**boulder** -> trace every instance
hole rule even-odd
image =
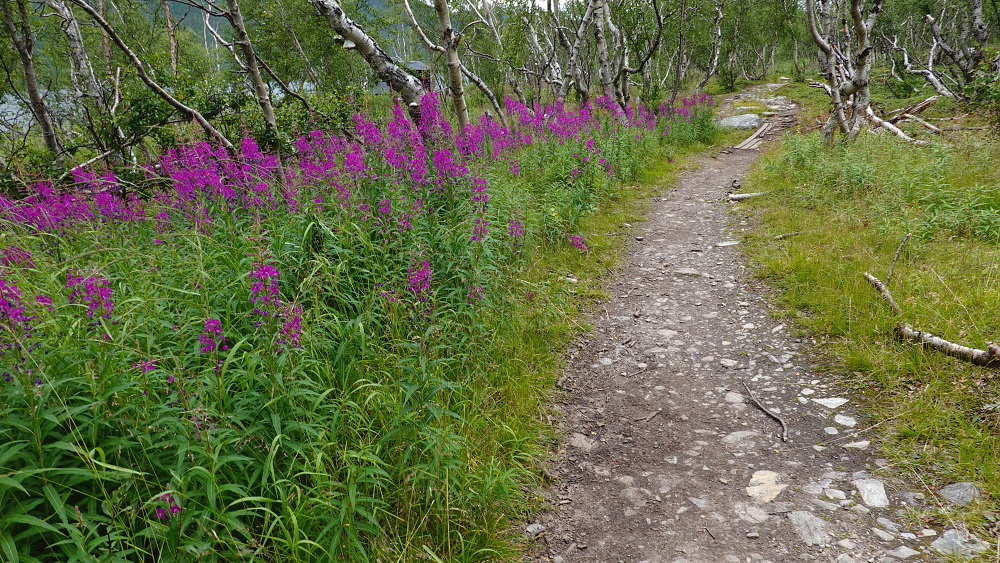
[[[719,123],[722,128],[731,129],[736,129],[749,130],[759,128],[762,122],[762,118],[756,114],[749,113],[729,117],[722,119]]]

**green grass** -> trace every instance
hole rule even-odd
[[[884,452],[891,460],[896,474],[931,489],[956,481],[973,480],[985,489],[989,501],[962,514],[973,522],[979,522],[977,514],[1000,499],[1000,411],[990,407],[1000,401],[996,370],[976,367],[898,339],[892,328],[900,320],[860,274],[866,270],[885,280],[895,252],[906,233],[914,233],[902,251],[889,287],[913,327],[977,349],[1000,336],[1000,324],[994,305],[1000,297],[1000,186],[995,170],[1000,148],[994,140],[968,135],[951,142],[917,147],[885,135],[862,135],[854,145],[825,148],[815,134],[786,136],[782,147],[764,157],[745,184],[747,190],[769,192],[746,203],[760,219],[760,227],[748,237],[747,246],[758,275],[777,286],[779,312],[821,338],[821,355],[840,380],[865,396]],[[953,512],[933,506],[919,516],[936,522],[958,517]],[[775,235],[799,231],[803,232],[777,241]]]

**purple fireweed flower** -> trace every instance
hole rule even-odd
[[[271,310],[279,304],[279,296],[278,279],[279,273],[276,267],[270,264],[256,263],[250,275],[255,281],[251,284],[251,301],[257,305],[255,311],[265,316],[269,315]],[[270,309],[264,309],[265,306]]]
[[[478,216],[474,222],[473,231],[471,238],[472,242],[479,242],[484,240],[488,232],[488,220],[482,216]]]
[[[301,348],[300,340],[302,335],[301,318],[302,310],[300,306],[283,303],[280,308],[278,315],[280,319],[278,343],[286,346],[290,348]]]
[[[155,512],[157,518],[162,521],[166,520],[169,516],[167,509],[161,508],[157,508],[156,507]]]
[[[475,285],[468,288],[467,297],[467,302],[471,303],[475,301],[481,301],[484,297],[484,288],[480,285]]]
[[[424,302],[428,300],[431,293],[431,286],[432,272],[429,262],[425,260],[417,264],[415,264],[409,268],[408,284],[407,288],[419,301]]]
[[[87,317],[92,318],[96,315],[110,320],[113,310],[112,291],[108,280],[95,275],[85,276],[79,276],[68,274],[66,287],[71,289],[68,301],[72,304],[87,304]]]
[[[11,246],[0,251],[0,265],[11,267],[35,268],[35,263],[30,252],[22,248],[15,246]]]
[[[568,239],[571,244],[577,248],[583,251],[588,251],[589,249],[586,243],[582,237],[578,235],[569,235]]]
[[[221,336],[223,328],[220,320],[213,318],[206,319],[201,333],[199,337],[199,341],[201,345],[200,353],[210,353],[220,349],[225,349],[221,346],[225,342],[225,338]]]
[[[155,360],[153,359],[149,359],[136,362],[135,361],[132,365],[133,368],[139,368],[140,372],[144,374],[156,369]]]
[[[508,233],[511,238],[518,239],[522,237],[524,233],[523,228],[523,223],[516,219],[511,219],[508,225]]]

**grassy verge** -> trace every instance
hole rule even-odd
[[[1000,334],[1000,322],[992,306],[1000,296],[1000,186],[995,169],[1000,150],[995,140],[969,135],[918,148],[887,135],[863,135],[854,145],[825,148],[816,133],[786,136],[780,149],[765,156],[746,183],[748,190],[769,193],[746,204],[760,219],[760,228],[748,236],[747,248],[760,276],[778,287],[779,314],[794,319],[807,331],[819,337],[832,371],[868,399],[873,425],[896,472],[925,487],[930,496],[937,487],[956,481],[974,481],[984,488],[988,501],[962,510],[933,503],[913,517],[951,526],[957,518],[977,527],[1000,498],[1000,394],[995,370],[972,366],[896,338],[892,328],[899,319],[861,275],[866,270],[885,280],[897,248],[906,233],[914,233],[901,254],[889,286],[908,323],[950,340],[980,348]],[[775,241],[776,234],[801,232]]]

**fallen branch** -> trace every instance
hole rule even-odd
[[[902,114],[902,118],[912,120],[920,124],[926,128],[936,133],[940,133],[941,129],[925,120],[915,115],[907,114]]]
[[[895,123],[908,116],[912,116],[921,113],[935,103],[939,96],[933,96],[929,98],[908,107],[895,111],[891,117],[887,119],[888,122]]]
[[[893,259],[888,271],[886,279],[886,284],[890,283],[896,263],[897,263],[901,255],[902,250],[912,233],[907,233],[904,237],[901,242],[897,248]]]
[[[774,236],[774,240],[781,240],[789,237],[798,235],[803,234],[811,231],[794,231],[790,232],[781,234]]]
[[[890,306],[897,314],[902,315],[903,313],[901,309],[893,298],[887,287],[877,278],[865,271],[863,274],[873,286],[877,290],[879,291],[889,304]]]
[[[729,201],[741,201],[753,197],[763,195],[767,192],[756,192],[754,193],[728,194],[727,199]]]
[[[896,324],[895,330],[902,338],[917,342],[950,356],[972,364],[987,367],[1000,367],[1000,346],[992,342],[987,342],[987,349],[983,350],[965,346],[948,341],[927,332],[917,330],[907,323],[900,322]],[[864,275],[878,291],[882,294],[894,311],[901,315],[901,310],[884,284],[866,271]]]
[[[765,407],[750,388],[745,381],[742,383],[748,394],[752,402],[761,410],[770,417],[777,421],[781,426],[781,437],[782,441],[788,441],[787,426],[783,419]]]
[[[1000,367],[1000,346],[992,342],[987,342],[987,349],[983,350],[968,347],[945,340],[930,333],[915,330],[910,325],[903,323],[898,323],[895,330],[904,338],[922,343],[945,354],[976,365],[988,367]]]
[[[913,143],[917,145],[923,145],[928,144],[927,141],[914,139],[901,130],[901,129],[888,121],[878,117],[870,107],[868,107],[866,113],[869,119],[875,124],[883,128],[897,136],[905,140]]]

